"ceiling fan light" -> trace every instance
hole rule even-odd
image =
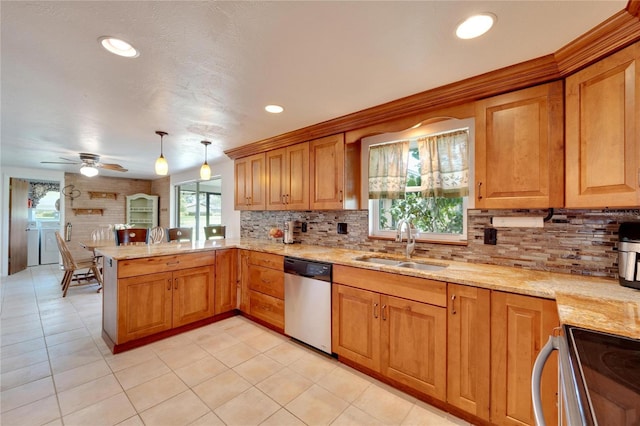
[[[93,177],[97,175],[98,175],[99,171],[98,170],[95,166],[91,165],[86,165],[86,164],[81,166],[80,171],[81,174],[87,177]]]
[[[158,175],[163,175],[161,176],[167,175],[168,171],[168,164],[166,160],[162,154],[158,158],[155,163],[155,173]]]

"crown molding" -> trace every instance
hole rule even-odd
[[[466,79],[386,103],[242,146],[224,151],[229,158],[235,159],[338,133],[353,131],[358,129],[458,105],[496,95],[564,78],[569,75],[633,43],[640,40],[640,0],[630,0],[626,8],[566,45],[554,53]]]

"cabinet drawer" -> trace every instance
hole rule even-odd
[[[118,278],[143,275],[161,272],[165,272],[194,267],[215,265],[215,251],[206,251],[206,252],[182,254],[176,255],[150,257],[146,258],[118,260]]]
[[[338,265],[333,265],[333,282],[393,296],[404,298],[443,307],[447,307],[446,283],[433,280],[377,271]]]
[[[259,292],[281,299],[284,299],[284,272],[281,270],[276,270],[259,266],[251,265],[249,268],[249,280],[248,285],[250,289]]]
[[[249,257],[249,263],[253,265],[266,267],[278,270],[283,272],[284,257],[280,255],[251,251]]]
[[[250,291],[250,314],[255,317],[264,321],[281,329],[284,329],[284,301],[255,291]]]

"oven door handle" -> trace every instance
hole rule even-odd
[[[532,372],[532,398],[535,421],[536,425],[541,426],[546,426],[543,414],[541,395],[541,379],[544,366],[547,360],[553,351],[559,349],[559,337],[551,335],[547,343],[542,348],[535,361]]]

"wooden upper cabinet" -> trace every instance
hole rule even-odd
[[[235,160],[234,164],[235,192],[234,190],[235,210],[265,210],[265,154],[261,153],[255,155]]]
[[[475,159],[475,208],[543,208],[563,206],[563,191],[564,187],[563,172],[564,153],[563,148],[563,84],[559,81],[497,96],[476,102]]]
[[[639,206],[640,153],[640,43],[636,43],[566,78],[566,207],[573,208],[625,207]]]
[[[448,284],[448,297],[449,303],[447,329],[448,336],[447,345],[447,402],[469,413],[488,421],[490,412],[490,290],[455,284]]]
[[[266,205],[267,210],[309,210],[309,143],[306,142],[279,149],[266,152],[266,192],[267,196]]]
[[[532,402],[531,387],[531,379],[534,362],[540,351],[546,343],[554,328],[560,325],[555,301],[547,299],[494,291],[491,296],[491,423],[498,425],[535,425]],[[541,384],[542,405],[547,425],[558,424],[558,368],[557,353],[554,352],[544,367]]]
[[[310,189],[310,208],[313,210],[332,209],[342,209],[344,200],[344,189],[345,147],[343,134],[339,134],[315,140],[310,142],[310,178],[311,182]]]

